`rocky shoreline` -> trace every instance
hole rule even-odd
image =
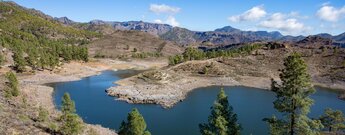
[[[269,88],[269,83],[262,83],[270,81],[269,79],[256,77],[251,77],[245,76],[247,77],[242,77],[247,79],[250,78],[257,81],[257,83],[251,84],[247,81],[237,81],[231,77],[189,77],[181,78],[175,81],[162,84],[137,84],[131,83],[130,78],[124,79],[117,82],[118,86],[112,87],[106,90],[108,95],[118,97],[117,99],[125,101],[129,103],[145,103],[158,104],[165,108],[169,108],[172,107],[179,102],[183,101],[187,97],[188,93],[197,88],[217,85],[224,86],[244,86],[260,88],[265,89]]]
[[[135,84],[128,78],[114,83],[118,84],[118,85],[107,89],[106,91],[108,95],[117,97],[118,101],[119,100],[125,101],[129,103],[152,104],[156,104],[160,105],[164,108],[170,108],[179,102],[183,101],[187,97],[188,93],[192,91],[197,88],[203,87],[214,86],[242,86],[251,87],[269,90],[270,86],[270,78],[254,77],[247,76],[243,76],[236,79],[230,77],[187,77],[174,82],[170,82],[165,84]],[[345,100],[345,92],[339,95],[339,98]],[[328,88],[343,88],[345,87],[339,85],[339,87],[325,87]],[[326,84],[321,85],[320,83],[315,83],[319,86],[329,86]]]

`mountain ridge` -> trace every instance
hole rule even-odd
[[[197,44],[201,45],[208,44],[217,45],[215,46],[222,45],[235,44],[242,43],[246,43],[260,41],[273,41],[292,42],[296,42],[304,39],[309,36],[319,36],[323,38],[331,38],[334,44],[345,44],[345,33],[337,35],[333,35],[326,33],[320,33],[318,34],[305,36],[301,35],[298,36],[286,35],[281,34],[279,31],[244,31],[240,29],[235,28],[231,26],[225,26],[221,28],[218,28],[212,31],[195,31],[180,27],[174,27],[170,25],[166,24],[162,24],[146,22],[142,21],[125,21],[123,22],[113,21],[93,20],[85,24],[93,25],[96,26],[105,25],[109,26],[116,30],[133,30],[145,32],[158,37],[162,38],[162,39],[175,42],[183,46],[185,46]],[[55,19],[65,24],[68,19],[64,18],[65,19]]]

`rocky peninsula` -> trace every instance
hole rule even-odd
[[[189,92],[196,88],[215,85],[224,86],[239,86],[237,85],[266,89],[270,89],[271,78],[277,79],[279,75],[278,71],[282,66],[282,60],[285,56],[294,51],[298,51],[305,55],[304,58],[307,64],[313,66],[309,66],[308,71],[311,75],[314,85],[343,90],[345,89],[345,83],[339,79],[339,73],[343,73],[342,68],[336,69],[341,66],[335,61],[329,61],[327,64],[325,54],[315,53],[311,58],[310,53],[314,53],[309,49],[285,48],[267,51],[262,49],[248,56],[232,58],[219,58],[207,60],[191,61],[172,66],[165,67],[158,69],[145,72],[138,75],[115,82],[117,85],[106,90],[108,95],[118,97],[117,100],[123,100],[130,103],[150,103],[162,105],[164,108],[168,108],[185,99]],[[330,74],[330,69],[334,71]],[[328,54],[328,56],[333,57]]]

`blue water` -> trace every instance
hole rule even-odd
[[[126,119],[128,112],[134,107],[138,108],[141,113],[144,117],[150,131],[154,135],[195,135],[199,134],[198,124],[207,121],[207,118],[210,113],[210,109],[221,86],[216,86],[199,88],[191,92],[184,101],[169,109],[163,109],[160,105],[146,104],[129,104],[125,102],[116,100],[116,98],[105,95],[105,89],[115,85],[113,82],[134,73],[127,71],[106,71],[99,75],[88,77],[78,81],[58,83],[52,84],[55,90],[54,95],[54,101],[58,108],[60,108],[62,95],[66,92],[70,93],[71,97],[75,102],[78,115],[82,117],[85,122],[92,124],[99,124],[105,127],[117,130],[122,120]],[[266,123],[262,121],[263,118],[272,116],[272,114],[280,115],[273,108],[273,102],[275,98],[274,93],[269,91],[255,88],[243,87],[239,86],[237,87],[226,87],[224,88],[229,97],[229,101],[238,115],[239,121],[243,128],[242,134],[246,135],[250,134],[259,135],[267,134],[268,130]],[[310,117],[317,117],[322,114],[325,108],[329,108],[338,109],[345,112],[345,101],[339,100],[336,93],[324,88],[317,88],[317,92],[311,97],[316,101],[311,110]]]

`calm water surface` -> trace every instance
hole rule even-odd
[[[210,113],[209,109],[215,99],[218,92],[221,87],[217,86],[199,88],[190,93],[188,98],[169,109],[163,109],[160,105],[146,104],[129,104],[122,101],[117,101],[115,97],[106,96],[105,89],[115,85],[113,82],[122,78],[135,74],[135,72],[123,70],[125,71],[104,71],[101,75],[88,77],[78,81],[51,84],[55,88],[54,97],[54,101],[59,109],[61,105],[61,98],[65,92],[70,93],[72,99],[75,101],[77,112],[85,122],[92,124],[99,124],[105,127],[117,130],[122,120],[126,119],[128,112],[134,107],[138,108],[141,113],[144,117],[150,131],[154,135],[199,135],[198,123],[206,122],[207,118]],[[272,116],[272,114],[280,115],[273,108],[273,102],[275,98],[274,93],[269,91],[255,88],[243,87],[239,86],[237,87],[226,87],[224,88],[229,97],[229,101],[238,115],[239,121],[243,127],[242,134],[246,135],[250,134],[259,135],[267,134],[268,129],[266,124],[261,119]],[[312,97],[315,102],[311,109],[310,117],[317,117],[322,114],[323,110],[327,107],[340,110],[345,112],[345,102],[336,98],[337,94],[325,88],[317,88],[317,92]]]

